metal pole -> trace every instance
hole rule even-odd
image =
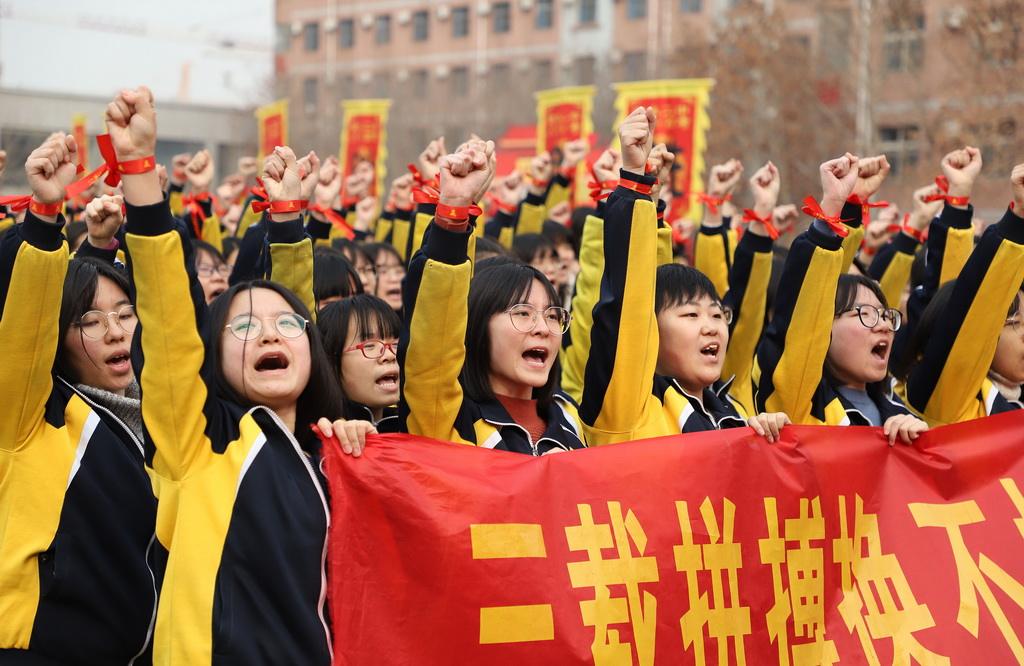
[[[866,155],[871,150],[873,133],[871,113],[871,92],[870,69],[871,35],[872,0],[860,0],[860,17],[858,35],[859,48],[858,54],[856,126],[857,146],[860,155]]]

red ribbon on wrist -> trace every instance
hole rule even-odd
[[[590,197],[595,203],[606,199],[619,183],[617,180],[598,181],[596,177],[587,184],[590,191]]]
[[[618,186],[646,195],[650,195],[653,189],[653,185],[649,185],[636,181],[630,180],[622,177],[618,182]]]
[[[887,201],[880,201],[872,202],[866,199],[862,200],[856,195],[852,195],[848,200],[848,203],[860,206],[862,213],[862,225],[867,226],[870,222],[870,210],[873,208],[885,208],[892,204]]]
[[[916,240],[919,243],[923,243],[927,240],[927,235],[926,231],[920,231],[909,225],[910,214],[906,213],[903,218],[902,225],[897,229]]]
[[[190,220],[197,239],[202,239],[202,233],[203,225],[207,218],[201,203],[210,201],[210,194],[206,191],[184,196],[182,202],[190,216]]]
[[[331,224],[341,230],[344,236],[350,240],[355,237],[354,229],[348,224],[346,219],[336,211],[329,207],[314,204],[308,207],[309,210],[323,215]]]
[[[948,195],[949,187],[948,179],[943,175],[935,177],[935,183],[942,193],[930,195],[923,199],[927,202],[932,202],[941,200],[955,206],[965,206],[969,204],[970,197],[956,197]]]
[[[478,216],[482,214],[482,210],[477,205],[463,206],[453,206],[441,203],[437,203],[435,216],[458,222],[465,222],[472,216]]]
[[[811,196],[807,196],[804,200],[802,210],[806,214],[824,222],[838,235],[844,238],[849,234],[849,230],[844,224],[840,216],[827,216],[822,210],[818,201]]]
[[[55,216],[61,213],[63,206],[63,202],[45,203],[40,202],[33,198],[31,198],[28,205],[28,209],[34,214],[38,216]]]
[[[114,188],[120,183],[121,175],[136,175],[153,171],[156,167],[155,159],[152,155],[138,159],[119,162],[111,140],[108,134],[96,136],[98,147],[104,163],[96,169],[66,188],[66,198],[72,199],[78,196],[102,178],[107,185]]]
[[[298,213],[308,208],[308,201],[302,200],[283,200],[281,201],[254,201],[252,205],[254,212],[268,211],[272,214],[277,214]]]
[[[778,239],[781,234],[773,223],[771,214],[761,217],[753,210],[748,208],[743,210],[743,221],[748,223],[753,222],[759,222],[764,226],[769,236],[773,240]]]
[[[487,200],[491,202],[498,210],[508,215],[514,215],[518,209],[518,205],[513,203],[506,203],[497,195],[490,191],[486,196]]]
[[[707,205],[712,214],[719,214],[719,207],[724,203],[731,200],[732,196],[728,194],[721,197],[716,197],[702,192],[696,194],[697,197],[700,203]]]
[[[7,206],[11,211],[16,213],[27,209],[32,199],[32,195],[9,195],[7,196],[0,196],[0,205]]]

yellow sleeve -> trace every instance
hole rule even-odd
[[[535,196],[531,195],[520,205],[519,217],[514,234],[516,236],[529,233],[538,234],[542,232],[548,209],[545,205],[532,202]]]
[[[4,291],[6,295],[0,320],[0,347],[3,351],[5,364],[4,377],[0,384],[0,399],[4,406],[0,426],[0,450],[16,451],[27,441],[43,417],[45,406],[52,389],[52,372],[58,341],[60,306],[68,263],[68,248],[58,224],[46,224],[28,212],[25,221],[18,229],[5,234],[0,242],[0,280],[7,277]]]
[[[708,227],[702,226],[696,237],[694,253],[694,267],[709,278],[721,298],[728,291],[728,279],[730,262],[728,232],[724,226],[714,227]]]
[[[176,217],[180,217],[184,214],[185,210],[183,199],[183,190],[172,186],[168,193],[168,198],[171,214]]]
[[[582,233],[579,259],[580,271],[577,275],[572,303],[572,318],[569,330],[570,344],[561,351],[562,376],[561,388],[579,404],[582,397],[584,382],[584,373],[590,349],[590,335],[593,322],[593,309],[598,299],[604,268],[604,222],[602,218],[592,215],[587,217]]]
[[[268,237],[271,256],[271,280],[278,283],[292,291],[306,306],[315,321],[317,312],[313,288],[313,242],[303,232],[301,219],[290,222],[270,222]]]
[[[214,246],[219,252],[223,253],[223,237],[219,217],[215,214],[206,217],[202,227],[202,240]]]
[[[657,266],[672,264],[674,260],[673,247],[672,228],[665,226],[659,226],[658,231]]]

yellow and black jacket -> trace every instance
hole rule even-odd
[[[778,288],[773,317],[758,348],[754,370],[755,400],[758,411],[785,412],[795,424],[869,425],[868,419],[838,392],[824,369],[830,342],[838,280],[850,257],[843,239],[822,224],[815,223],[792,243]],[[879,410],[882,422],[892,416],[909,412],[893,393],[889,380],[867,386],[867,392]]]
[[[580,375],[580,380],[570,379],[574,390],[581,391],[580,412],[591,445],[613,443],[651,437],[745,425],[745,417],[739,404],[729,396],[729,384],[718,383],[704,390],[701,396],[689,395],[674,379],[655,375],[660,340],[654,306],[658,262],[665,259],[655,204],[646,196],[621,186],[612,193],[604,208],[604,222],[589,220],[585,227],[574,319],[582,316],[583,326],[574,329],[572,346],[565,353],[579,357],[569,362],[570,378]],[[621,178],[652,185],[655,178],[622,171]],[[587,262],[600,248],[601,258]],[[584,357],[585,367],[581,374],[577,368]]]
[[[918,240],[903,232],[899,232],[886,245],[879,249],[868,269],[868,276],[877,281],[890,307],[898,308],[902,299],[903,291],[910,282],[912,266],[917,252],[920,246]]]
[[[154,636],[154,661],[158,664],[330,664],[330,639],[324,616],[326,536],[330,515],[316,464],[273,412],[265,407],[246,408],[220,397],[200,330],[207,325],[205,303],[193,266],[190,245],[164,203],[128,209],[128,238],[132,283],[140,323],[133,358],[141,386],[146,455],[158,498],[157,539],[168,556]],[[312,243],[303,234],[301,221],[269,225],[273,277],[312,304]],[[223,332],[207,331],[208,340]]]
[[[157,579],[151,565],[156,503],[143,460],[142,444],[118,418],[51,373],[57,347],[59,311],[69,255],[60,224],[44,223],[28,211],[24,223],[5,232],[0,242],[0,344],[5,360],[4,380],[0,383],[0,400],[4,405],[0,431],[0,663],[129,664],[147,650],[156,611]]]
[[[525,429],[516,424],[498,400],[476,402],[465,396],[459,377],[465,358],[465,343],[468,315],[468,296],[473,266],[469,256],[469,243],[474,231],[456,232],[431,224],[427,230],[422,249],[413,259],[403,287],[406,312],[399,348],[402,390],[400,425],[402,431],[431,438],[534,455],[585,447],[585,442],[576,407],[566,394],[557,393],[543,418],[548,426],[542,437],[534,442]]]
[[[1000,222],[988,229],[959,273],[949,301],[927,341],[921,358],[910,372],[906,384],[901,390],[912,410],[934,426],[955,423],[1017,408],[1017,404],[1006,400],[987,377],[1008,311],[1024,279],[1024,220],[1008,209]]]

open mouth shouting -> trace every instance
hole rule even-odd
[[[720,343],[716,342],[705,344],[700,350],[700,354],[710,361],[718,361],[720,357],[721,347]]]
[[[383,392],[388,393],[397,392],[399,388],[399,375],[397,371],[392,372],[388,372],[378,377],[375,381],[375,386]]]
[[[108,368],[116,374],[124,374],[132,371],[131,365],[129,351],[117,351],[106,358],[105,363]]]
[[[522,355],[528,367],[542,369],[546,368],[548,357],[549,359],[549,351],[542,347],[535,347],[526,350]]]
[[[874,345],[871,351],[872,355],[881,361],[885,362],[887,361],[890,349],[890,344],[888,340],[883,340]]]
[[[258,357],[254,367],[257,373],[264,374],[277,373],[285,371],[289,366],[289,362],[286,356],[280,351],[271,351],[263,354]]]

